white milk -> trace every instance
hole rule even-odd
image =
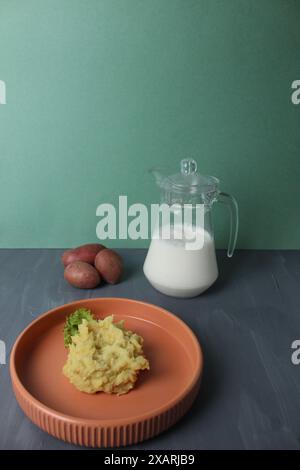
[[[197,229],[197,237],[203,237],[203,247],[199,249],[189,250],[186,247],[186,240],[177,240],[173,237],[169,240],[165,240],[153,237],[148,252],[144,265],[144,274],[151,284],[159,291],[165,294],[177,297],[191,297],[199,295],[211,286],[218,277],[218,271],[215,252],[215,248],[213,239],[208,232],[202,229]],[[177,231],[176,226],[174,231]]]

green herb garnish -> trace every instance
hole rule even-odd
[[[78,332],[78,327],[82,322],[84,318],[88,321],[94,319],[93,315],[90,310],[82,308],[81,308],[72,313],[68,318],[67,316],[66,322],[64,328],[64,341],[65,347],[69,347],[72,341],[72,336],[76,335]]]

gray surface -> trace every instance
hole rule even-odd
[[[208,291],[200,297],[188,300],[171,298],[158,293],[146,281],[142,273],[142,264],[146,252],[142,250],[121,250],[128,270],[124,281],[116,286],[107,286],[91,291],[76,290],[64,282],[60,256],[61,250],[0,250],[0,338],[6,342],[8,351],[7,356],[18,333],[35,318],[49,309],[76,299],[101,296],[116,296],[144,300],[164,307],[182,318],[196,333],[203,347],[205,358],[205,367],[202,387],[193,408],[176,426],[159,436],[141,444],[136,448],[157,449],[233,449],[300,449],[300,367],[291,363],[291,342],[300,338],[300,252],[290,251],[238,251],[232,260],[227,260],[223,251],[218,253],[221,275],[217,283]],[[0,370],[0,449],[65,449],[78,448],[59,441],[41,431],[25,417],[15,401],[11,388],[8,367],[1,365]]]

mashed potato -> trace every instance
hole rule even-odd
[[[102,320],[93,319],[89,320],[83,319],[81,324],[78,327],[78,333],[72,337],[72,341],[69,347],[69,351],[67,361],[63,368],[63,373],[78,390],[89,393],[95,393],[101,391],[108,393],[124,394],[134,387],[136,381],[140,370],[149,369],[149,363],[143,354],[143,338],[132,332],[125,329],[123,322],[113,323],[113,316],[109,316]]]

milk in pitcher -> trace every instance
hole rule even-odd
[[[214,283],[218,276],[218,271],[216,259],[214,241],[210,233],[201,227],[197,227],[196,237],[203,240],[203,247],[191,250],[191,238],[176,239],[175,234],[183,229],[175,225],[172,229],[170,239],[163,239],[154,232],[144,266],[144,273],[149,281],[156,289],[165,294],[177,297],[193,297],[199,295],[207,289]]]

